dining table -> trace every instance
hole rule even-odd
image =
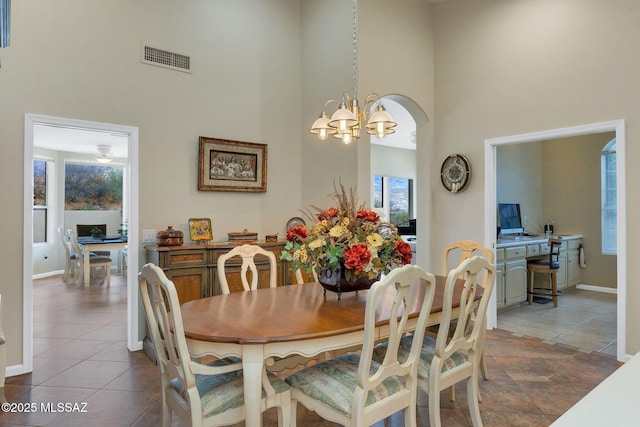
[[[127,237],[107,237],[77,237],[77,243],[81,246],[83,253],[82,257],[83,275],[83,280],[85,288],[88,288],[90,284],[90,258],[88,254],[93,251],[99,251],[122,250],[127,246]]]
[[[368,290],[342,294],[341,300],[332,292],[326,292],[320,283],[313,282],[301,284],[260,289],[214,296],[190,301],[181,305],[183,325],[189,351],[193,358],[238,356],[242,360],[244,380],[244,396],[247,426],[262,426],[260,403],[262,392],[262,374],[266,362],[296,354],[310,358],[324,352],[348,348],[363,344],[365,311]],[[429,326],[439,324],[442,313],[446,276],[436,276],[436,290],[428,322]],[[376,336],[378,340],[389,336],[389,310],[381,310],[376,317]],[[417,322],[422,298],[414,298],[406,330],[412,330]],[[457,310],[464,281],[459,280],[456,284],[453,300],[453,316],[457,318]],[[426,281],[414,287],[413,292],[424,294],[426,286]],[[395,289],[389,288],[387,301],[392,302]],[[483,294],[480,287],[475,295],[476,301]]]

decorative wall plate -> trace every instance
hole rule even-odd
[[[302,218],[298,217],[294,217],[290,219],[289,219],[286,225],[287,230],[293,227],[298,226],[306,226],[306,222]]]
[[[458,154],[452,154],[443,161],[441,169],[441,180],[444,188],[453,193],[460,192],[466,188],[470,180],[470,175],[471,173],[469,161],[462,155]]]

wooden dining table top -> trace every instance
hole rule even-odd
[[[324,288],[317,282],[308,283],[220,295],[186,302],[181,307],[184,331],[187,338],[200,341],[242,344],[262,344],[323,338],[364,330],[365,309],[368,291],[343,293],[340,300],[335,293],[329,291],[324,296]],[[442,312],[446,276],[436,276],[436,289],[431,311],[432,315]],[[423,294],[426,288],[426,283],[422,283],[413,291],[420,293],[420,298],[413,298],[414,305],[411,309],[410,318],[418,316]],[[381,309],[375,322],[381,325],[388,323],[389,307]],[[463,282],[459,280],[457,284],[453,299],[454,308],[458,306]],[[393,302],[394,288],[389,288],[389,305]],[[479,299],[483,293],[480,288],[474,298]]]

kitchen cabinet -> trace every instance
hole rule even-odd
[[[526,258],[528,247],[525,245],[496,249],[496,289],[497,307],[501,308],[516,304],[526,300],[527,269]],[[538,253],[539,247],[529,248],[529,253]]]
[[[496,251],[496,288],[497,308],[503,308],[525,301],[527,296],[527,259],[548,255],[550,250],[547,239],[533,239],[529,238],[520,242],[516,242],[508,240],[498,243]],[[560,266],[557,272],[557,286],[560,291],[581,282],[582,272],[579,266],[579,247],[582,242],[582,236],[575,236],[564,236],[559,259]],[[542,275],[535,275],[535,287],[545,288],[549,286],[549,277]]]
[[[505,262],[505,267],[505,306],[519,303],[526,300],[527,292],[527,264],[525,258]]]

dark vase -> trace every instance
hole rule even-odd
[[[367,277],[352,277],[349,281],[345,275],[345,269],[342,264],[332,269],[328,268],[321,270],[318,275],[318,280],[323,287],[325,296],[327,290],[337,293],[339,301],[341,298],[342,293],[369,289],[378,279],[377,278],[371,279]]]

